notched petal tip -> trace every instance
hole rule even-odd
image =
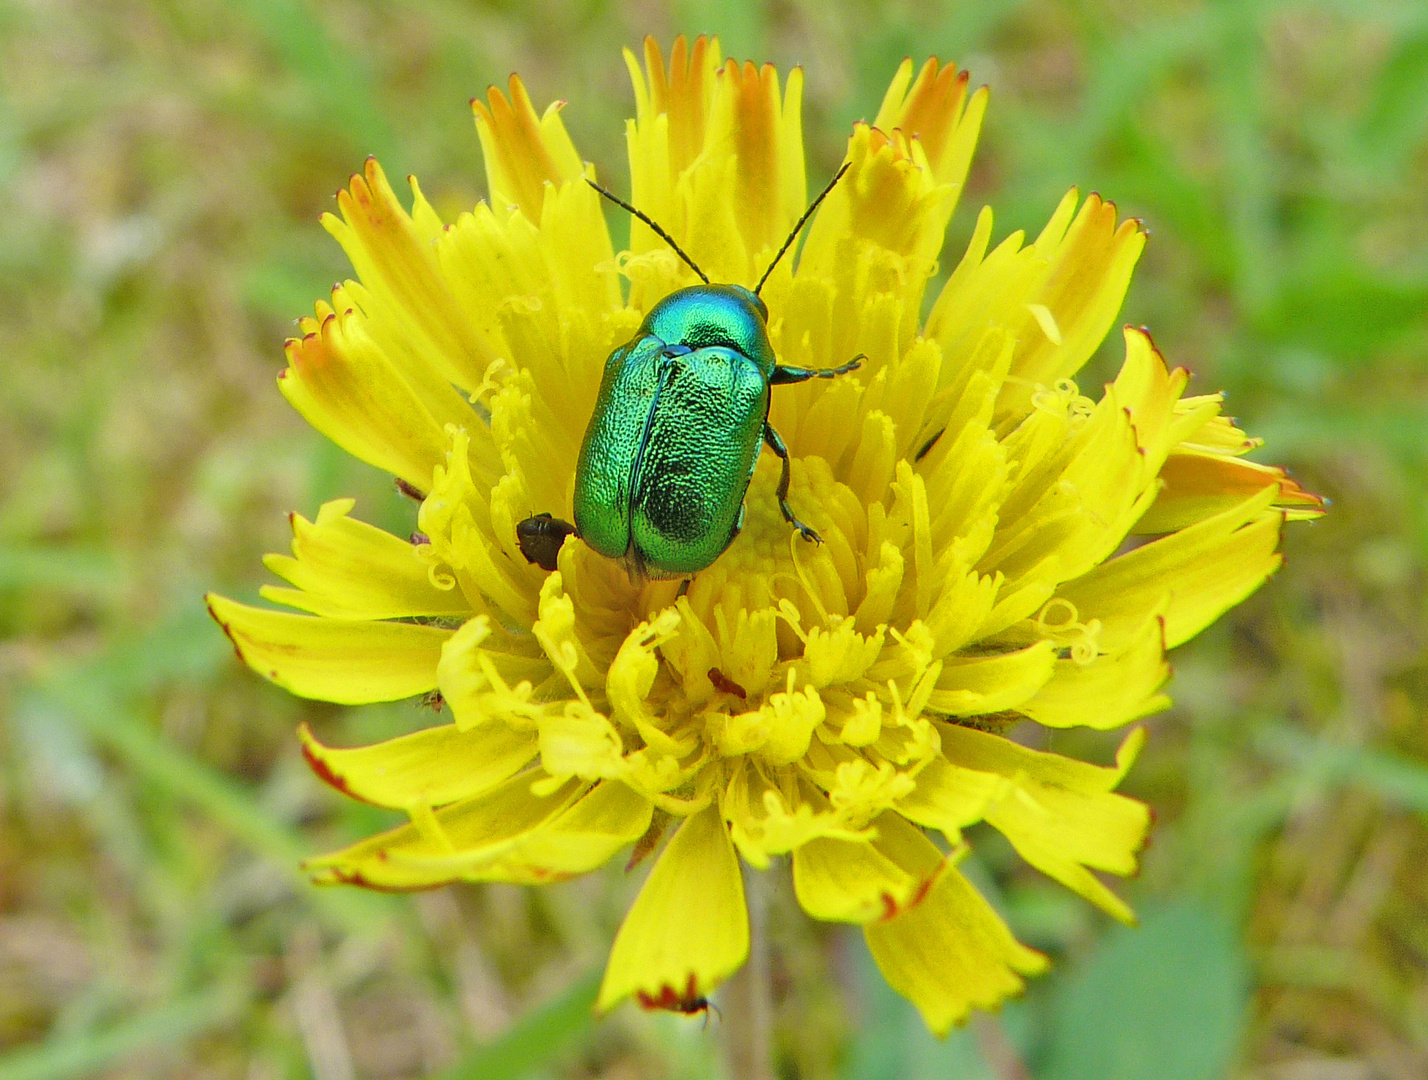
[[[749,947],[748,921],[738,861],[718,806],[711,806],[685,819],[660,855],[616,936],[596,1007],[602,1013],[631,997],[647,1008],[697,1007],[703,998],[744,963]]]
[[[249,662],[243,651],[239,639],[235,635],[228,621],[218,613],[217,607],[227,599],[211,592],[204,595],[205,606],[210,616],[218,625],[230,642],[238,659],[247,665]]]
[[[306,860],[300,864],[300,869],[309,875],[309,879],[315,886],[330,886],[347,885],[359,887],[371,891],[392,894],[400,894],[435,890],[454,883],[458,879],[452,878],[445,880],[398,885],[372,880],[360,871],[335,867],[326,867],[319,865],[317,860]]]
[[[353,791],[342,776],[333,769],[325,759],[323,752],[325,749],[312,733],[308,724],[305,720],[299,726],[297,730],[302,756],[315,775],[321,780],[338,792],[363,802],[367,801]]]

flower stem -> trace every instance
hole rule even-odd
[[[747,963],[730,981],[722,997],[723,1016],[722,1024],[729,1074],[742,1080],[774,1080],[771,1039],[772,995],[771,971],[767,927],[767,893],[763,874],[746,867],[744,875],[745,891],[750,924],[750,948]]]

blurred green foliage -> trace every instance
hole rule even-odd
[[[592,981],[634,885],[618,871],[545,889],[473,888],[402,898],[308,888],[297,860],[382,826],[389,818],[323,790],[303,769],[291,731],[303,719],[333,741],[361,742],[423,724],[416,706],[346,710],[292,699],[242,670],[199,604],[204,588],[254,595],[261,553],[286,547],[284,512],[352,494],[366,519],[406,531],[413,514],[389,483],[309,432],[273,389],[281,338],[346,266],[315,220],[344,176],[375,152],[392,174],[416,172],[439,210],[453,214],[484,190],[466,100],[519,69],[539,103],[562,97],[576,144],[620,187],[628,90],[618,50],[649,33],[719,31],[730,54],[806,65],[811,176],[833,169],[849,122],[872,114],[902,55],[951,57],[994,89],[982,150],[949,241],[953,253],[983,202],[997,208],[997,233],[1038,228],[1067,186],[1095,187],[1154,231],[1125,310],[1205,392],[1224,386],[1247,428],[1335,505],[1325,522],[1288,531],[1288,563],[1273,585],[1177,655],[1176,709],[1151,721],[1152,741],[1126,786],[1160,817],[1142,876],[1124,887],[1146,925],[1123,931],[1025,867],[993,836],[976,835],[978,878],[1024,937],[1058,962],[1021,1000],[938,1043],[871,969],[856,938],[798,917],[786,887],[772,896],[780,1067],[785,1077],[995,1080],[1413,1080],[1428,1074],[1428,695],[1424,584],[1428,524],[1428,10],[1420,0],[698,1],[625,7],[602,0],[235,0],[0,0],[0,922],[0,1080],[76,1077],[717,1077],[717,1025],[625,1010],[600,1023],[589,1018]],[[1055,748],[1106,760],[1105,737],[1064,732]],[[1090,388],[1110,372],[1108,355],[1083,377]]]

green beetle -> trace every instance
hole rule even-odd
[[[758,292],[817,206],[847,169],[846,164],[804,213],[754,289],[711,282],[668,234],[640,211],[594,183],[596,190],[645,222],[698,274],[705,284],[676,290],[651,308],[634,337],[608,357],[598,398],[584,438],[575,475],[574,527],[542,513],[517,525],[518,541],[526,558],[552,571],[563,539],[572,531],[602,555],[623,561],[633,578],[687,577],[711,565],[736,537],[744,519],[744,498],[763,444],[783,460],[777,498],[784,517],[807,541],[820,542],[818,534],[794,515],[787,501],[790,478],[789,452],[768,420],[771,386],[834,377],[859,368],[862,357],[830,370],[780,366],[768,336],[768,311]]]

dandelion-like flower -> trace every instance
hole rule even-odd
[[[645,225],[632,221],[630,249],[615,250],[598,195],[554,105],[539,115],[518,79],[474,104],[491,199],[444,225],[414,182],[408,212],[374,160],[338,196],[340,215],[324,218],[357,270],[289,341],[280,390],[318,431],[423,496],[410,542],[353,519],[350,499],[324,504],[313,521],[293,516],[293,553],[266,559],[286,584],[262,595],[306,614],[278,613],[211,596],[211,609],[249,665],[297,695],[353,705],[439,693],[453,721],[366,748],[333,749],[300,732],[307,759],[322,778],[354,798],[407,812],[410,823],[309,863],[316,881],[405,891],[456,881],[550,882],[594,869],[630,845],[642,856],[668,836],[614,942],[598,1004],[690,1009],[744,962],[750,940],[739,859],[759,870],[788,855],[797,902],[814,918],[859,924],[879,969],[937,1032],[1017,991],[1047,960],[1022,944],[957,867],[967,827],[985,820],[1031,864],[1121,920],[1132,914],[1096,873],[1132,873],[1149,810],[1115,790],[1144,740],[1136,728],[1107,768],[1032,749],[1006,736],[1013,724],[1114,729],[1166,706],[1167,653],[1251,593],[1278,567],[1281,523],[1318,514],[1321,503],[1275,469],[1242,458],[1256,444],[1222,414],[1220,395],[1186,396],[1187,372],[1167,367],[1144,330],[1124,330],[1125,363],[1097,401],[1071,381],[1113,324],[1145,236],[1100,198],[1069,193],[1031,244],[1018,232],[992,248],[992,212],[982,211],[966,251],[920,319],[988,101],[964,74],[936,62],[900,66],[873,122],[854,126],[844,177],[763,289],[779,362],[820,370],[865,355],[858,373],[774,390],[770,418],[793,457],[790,504],[825,542],[804,543],[777,509],[778,459],[764,454],[749,486],[741,535],[690,583],[641,579],[572,536],[549,573],[520,554],[516,524],[541,511],[569,520],[577,461],[608,355],[631,338],[654,302],[694,282],[690,269]],[[721,61],[716,42],[627,55],[637,105],[626,130],[634,204],[661,224],[715,281],[753,286],[808,201],[801,131],[802,72]]]

